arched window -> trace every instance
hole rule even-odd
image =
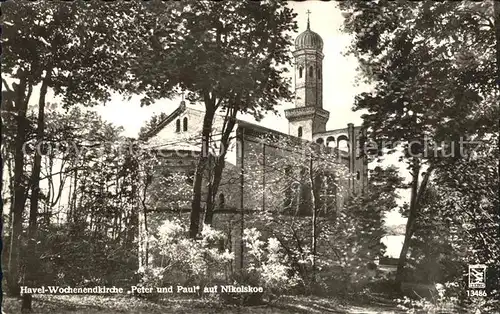
[[[344,150],[349,150],[349,138],[345,135],[339,135],[337,139],[337,149]]]
[[[295,194],[294,186],[291,184],[286,184],[286,186],[284,190],[284,208],[285,212],[290,211],[294,206],[296,199],[294,198]],[[285,171],[285,180],[290,181],[288,182],[293,182],[293,178],[294,179],[292,166],[288,165],[284,167]]]
[[[302,127],[299,127],[298,129],[298,133],[297,134],[299,135],[297,135],[299,138],[302,137],[303,133]]]
[[[333,136],[329,136],[326,140],[326,146],[329,147],[335,147],[335,138]]]
[[[299,67],[299,78],[302,78],[303,74],[303,67]]]
[[[356,179],[359,180],[360,178],[360,171],[357,171],[356,175]]]
[[[321,78],[321,70],[319,67],[317,70],[317,77],[319,81]]]
[[[312,79],[314,72],[313,66],[310,66],[309,69],[309,77],[311,77]]]
[[[316,143],[320,144],[321,146],[324,142],[325,141],[321,138],[318,138],[316,141]]]
[[[188,127],[188,118],[186,117],[184,117],[183,122],[183,131],[187,131]]]
[[[180,119],[177,119],[176,122],[176,132],[180,132],[181,127],[181,123]]]

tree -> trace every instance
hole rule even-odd
[[[40,191],[40,204],[46,209],[43,213],[43,219],[39,224],[37,249],[41,252],[38,266],[34,273],[37,284],[54,284],[78,286],[89,280],[97,284],[108,284],[122,280],[132,280],[134,271],[138,269],[135,242],[138,231],[138,212],[140,208],[137,203],[138,177],[138,162],[142,157],[136,154],[133,141],[120,135],[122,129],[105,122],[94,111],[82,111],[77,107],[73,107],[66,113],[48,112],[45,142],[51,143],[52,149],[42,157],[42,171],[45,182]],[[66,201],[54,213],[49,210],[57,197],[58,191],[68,187],[68,182],[71,190]],[[75,264],[81,264],[78,270],[69,267]],[[52,178],[57,179],[58,176],[64,178],[51,183]]]
[[[66,107],[75,104],[92,105],[109,99],[111,90],[124,90],[125,81],[129,78],[125,75],[133,56],[131,51],[144,42],[142,33],[135,27],[143,5],[132,3],[68,3],[60,4],[41,2],[20,3],[16,2],[6,2],[3,6],[4,11],[3,46],[3,58],[4,72],[20,82],[12,84],[12,89],[16,95],[14,109],[17,114],[17,125],[14,170],[14,178],[16,185],[16,192],[14,198],[12,233],[10,251],[8,280],[11,293],[19,294],[19,250],[26,191],[31,189],[28,236],[30,240],[27,252],[34,252],[38,212],[41,160],[40,154],[35,154],[30,183],[26,180],[23,148],[23,144],[26,140],[26,112],[33,88],[40,86],[38,106],[37,143],[41,143],[45,134],[45,99],[50,88],[56,96],[61,96],[61,103]],[[27,260],[27,280],[31,281],[29,270],[34,268],[35,256],[30,255]],[[26,295],[24,308],[31,308],[29,295]]]
[[[486,142],[481,144],[470,158],[458,161],[436,171],[435,180],[424,196],[420,213],[416,222],[417,228],[412,238],[408,261],[411,266],[406,272],[412,280],[428,284],[436,282],[445,283],[447,287],[446,295],[458,299],[461,305],[475,309],[479,308],[487,312],[495,312],[490,308],[499,306],[498,276],[500,244],[498,233],[500,225],[498,187],[499,189],[498,164],[498,135],[494,135]],[[466,272],[468,265],[487,264],[486,291],[489,297],[482,300],[475,300],[467,295],[468,284]]]
[[[399,176],[397,168],[391,166],[384,168],[378,166],[369,171],[369,179],[364,193],[356,195],[349,199],[338,213],[335,225],[327,229],[324,239],[329,245],[331,254],[330,263],[340,265],[340,272],[335,272],[335,285],[341,282],[341,287],[347,290],[362,288],[371,280],[369,271],[376,260],[383,257],[386,248],[381,239],[386,235],[384,224],[385,214],[398,207],[396,201],[399,197],[396,191],[403,186],[403,179]]]
[[[211,223],[212,212],[224,164],[225,156],[238,113],[249,113],[258,119],[263,112],[272,110],[280,99],[290,100],[289,81],[282,76],[287,70],[284,66],[291,60],[287,50],[291,45],[291,37],[286,33],[296,28],[292,12],[283,2],[270,1],[265,3],[251,2],[194,2],[183,4],[182,8],[164,13],[152,29],[149,48],[145,50],[131,71],[133,76],[139,78],[140,84],[134,86],[138,91],[146,95],[143,103],[147,104],[156,99],[170,96],[180,90],[188,90],[187,100],[194,102],[203,102],[205,110],[201,138],[201,152],[194,177],[192,206],[190,221],[190,237],[197,237],[200,227],[203,176],[207,169],[209,156],[208,150],[212,136],[217,135],[220,151],[214,161],[213,176],[208,181],[205,222]],[[215,132],[214,118],[217,111],[225,113],[222,126]],[[171,21],[175,27],[165,28],[163,18]]]
[[[468,149],[459,150],[458,140],[480,139],[497,129],[499,91],[494,83],[497,78],[495,66],[495,23],[493,17],[493,1],[452,3],[426,3],[379,1],[379,3],[364,3],[344,2],[339,5],[345,12],[345,30],[355,36],[350,52],[358,58],[365,78],[375,84],[374,91],[359,95],[356,100],[355,108],[369,111],[363,117],[370,141],[376,142],[379,152],[388,146],[390,154],[403,147],[402,160],[407,162],[412,178],[410,185],[411,194],[405,238],[399,260],[396,279],[398,287],[402,281],[411,238],[415,231],[415,222],[419,214],[423,196],[435,170],[468,154]],[[386,147],[381,147],[384,141]]]

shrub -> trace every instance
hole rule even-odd
[[[276,238],[270,237],[267,242],[260,240],[261,234],[255,227],[251,229],[245,229],[243,239],[248,250],[248,270],[250,278],[256,278],[254,279],[264,290],[266,295],[271,299],[279,295],[285,291],[296,286],[301,282],[297,275],[293,275],[292,268],[289,264],[288,259],[281,249],[280,244]]]
[[[147,287],[160,287],[172,285],[199,285],[203,292],[203,287],[207,284],[211,284],[216,281],[227,280],[231,262],[234,258],[234,254],[229,252],[227,249],[223,251],[218,245],[224,238],[224,234],[206,225],[203,228],[200,239],[191,239],[187,237],[187,226],[178,220],[165,220],[162,225],[158,228],[157,236],[151,238],[150,244],[153,257],[148,266],[138,270],[141,277],[140,285]]]

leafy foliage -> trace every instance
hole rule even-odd
[[[125,74],[133,58],[132,49],[143,43],[142,33],[137,31],[135,20],[131,17],[141,13],[141,3],[115,3],[111,4],[90,2],[57,4],[52,2],[22,2],[8,1],[1,5],[5,12],[3,20],[3,69],[8,78],[15,81],[10,89],[4,80],[9,96],[9,101],[2,103],[2,108],[11,112],[16,118],[14,147],[9,147],[13,155],[14,173],[13,178],[14,182],[11,237],[8,280],[10,293],[19,294],[20,272],[20,265],[24,263],[26,282],[32,285],[31,270],[36,269],[36,251],[35,236],[38,225],[39,201],[45,197],[40,193],[41,169],[41,155],[34,152],[33,165],[28,175],[23,145],[28,138],[29,123],[26,119],[27,110],[34,89],[40,86],[36,132],[36,141],[39,145],[45,138],[45,107],[49,88],[65,107],[77,104],[90,105],[109,100],[112,90],[123,91],[124,82],[132,78]],[[26,201],[30,192],[30,207],[28,231],[28,247],[21,252],[22,224]],[[29,309],[31,305],[30,294],[25,294],[23,308]],[[107,12],[111,9],[113,14]]]
[[[454,283],[455,288],[447,290],[447,295],[461,301],[462,306],[481,307],[487,308],[493,306],[498,307],[499,293],[497,284],[498,278],[500,243],[498,236],[498,231],[500,218],[498,214],[499,199],[498,194],[499,183],[498,172],[498,148],[494,144],[497,140],[497,136],[493,136],[489,141],[481,144],[475,151],[474,157],[456,163],[437,173],[436,183],[426,197],[426,203],[417,222],[419,230],[412,239],[413,243],[410,257],[412,267],[409,274],[417,281],[428,282]],[[474,298],[469,298],[465,293],[468,284],[466,276],[468,264],[488,264],[486,288],[488,295],[487,301],[479,305]]]
[[[260,109],[269,110],[283,97],[289,97],[288,84],[281,75],[288,70],[280,67],[289,61],[288,49],[291,44],[291,37],[283,33],[294,29],[291,10],[277,0],[264,3],[202,3],[194,2],[186,3],[182,7],[157,14],[158,23],[151,29],[138,29],[151,35],[148,41],[150,47],[142,52],[131,71],[138,79],[137,91],[144,92],[147,96],[143,102],[149,103],[154,99],[165,97],[177,87],[189,90],[187,100],[206,102],[208,97],[213,101],[218,100],[217,104],[226,107],[236,106],[243,111],[258,114]],[[152,5],[150,14],[158,9]]]
[[[145,49],[133,52],[139,56],[128,74],[139,81],[124,85],[126,90],[144,94],[142,104],[149,104],[156,99],[168,97],[183,90],[188,90],[187,101],[204,103],[205,110],[201,138],[202,151],[199,157],[193,185],[193,195],[190,232],[192,238],[196,237],[200,229],[199,223],[202,210],[201,205],[201,193],[203,177],[208,167],[208,146],[214,135],[214,114],[219,111],[225,114],[220,132],[220,153],[215,159],[212,174],[208,179],[208,192],[206,196],[205,223],[211,225],[215,201],[225,163],[225,148],[229,147],[237,113],[250,113],[257,119],[261,119],[264,112],[273,111],[279,100],[291,100],[290,81],[282,75],[288,71],[286,66],[290,60],[289,49],[292,43],[288,33],[296,28],[291,9],[285,3],[278,1],[267,2],[190,2],[178,8],[155,15],[154,5],[148,14],[152,14],[155,22],[140,29],[149,35],[147,42],[149,46]]]
[[[395,141],[410,141],[426,135],[432,141],[448,140],[453,135],[467,135],[486,132],[497,124],[494,118],[497,107],[492,105],[499,96],[495,84],[496,77],[493,12],[493,2],[471,3],[405,3],[382,1],[381,5],[373,3],[341,3],[340,7],[346,11],[345,29],[355,35],[351,50],[362,64],[361,69],[368,79],[375,84],[375,92],[359,95],[356,104],[356,109],[366,109],[370,112],[364,118],[372,133],[373,138]]]
[[[2,6],[5,13],[3,32],[4,72],[15,76],[17,69],[22,69],[29,78],[30,84],[34,86],[41,82],[45,70],[51,73],[50,86],[56,96],[61,96],[62,105],[83,104],[90,105],[95,100],[109,100],[110,91],[119,87],[117,78],[128,78],[125,74],[133,57],[131,49],[142,42],[143,37],[133,18],[141,9],[141,4],[129,3],[93,3],[89,2],[60,4],[40,2],[22,2],[8,1]],[[114,14],[108,14],[110,9]]]
[[[291,141],[284,138],[262,138],[261,143],[266,146],[267,156],[258,149],[248,153],[247,164],[252,165],[245,173],[245,183],[252,192],[245,196],[249,204],[253,204],[265,201],[265,205],[257,216],[250,216],[247,223],[261,231],[265,239],[276,239],[286,259],[289,272],[300,279],[296,291],[304,290],[319,292],[325,291],[341,293],[358,289],[374,279],[375,273],[370,267],[378,257],[383,256],[384,248],[380,241],[385,234],[382,220],[386,212],[396,207],[396,188],[404,186],[395,168],[377,168],[370,173],[370,179],[364,193],[360,193],[351,198],[337,199],[341,194],[349,176],[338,155],[342,153],[327,150],[297,141]],[[264,176],[267,184],[261,183]]]
[[[267,239],[267,243],[261,240],[261,233],[255,228],[250,229],[245,229],[243,239],[248,250],[248,270],[250,276],[255,276],[257,282],[266,292],[266,294],[275,295],[283,293],[298,285],[301,279],[297,275],[293,273],[287,255],[284,253],[280,243],[276,238],[271,237]]]
[[[391,167],[384,169],[377,167],[370,174],[369,182],[365,193],[354,197],[347,202],[338,214],[334,225],[325,231],[325,240],[328,244],[327,249],[323,258],[332,266],[338,266],[331,268],[327,281],[330,285],[328,290],[343,290],[337,288],[342,287],[353,292],[358,292],[372,282],[380,278],[376,270],[375,261],[384,255],[385,247],[381,240],[386,233],[384,227],[384,214],[396,207],[397,194],[396,189],[401,186],[402,180],[396,169]]]
[[[366,79],[374,84],[374,91],[359,95],[356,99],[355,109],[368,111],[363,117],[370,141],[378,143],[379,153],[386,147],[391,154],[403,147],[400,160],[408,162],[412,177],[411,190],[412,195],[407,210],[408,219],[404,242],[399,261],[397,281],[401,284],[411,239],[414,232],[425,232],[423,228],[436,224],[425,215],[434,216],[433,212],[422,208],[429,199],[424,199],[428,183],[433,181],[432,172],[456,172],[459,164],[466,163],[471,153],[471,146],[463,143],[474,140],[485,141],[498,130],[498,106],[500,94],[496,84],[498,72],[495,63],[497,51],[495,32],[498,28],[498,17],[494,16],[494,1],[474,2],[407,2],[380,1],[376,2],[342,2],[339,7],[345,11],[345,30],[353,34],[354,38],[350,52],[355,55],[361,64],[360,68]],[[442,194],[450,203],[454,193]],[[446,184],[439,180],[438,189],[444,188]],[[440,216],[442,225],[449,223],[444,217]],[[456,221],[452,226],[457,228]]]
[[[137,268],[137,250],[135,243],[137,228],[137,210],[135,185],[138,170],[137,157],[128,149],[132,142],[120,135],[121,129],[103,121],[95,112],[82,110],[76,106],[65,112],[47,110],[46,135],[43,145],[38,148],[34,140],[27,141],[25,148],[28,156],[36,150],[41,150],[43,164],[39,221],[40,225],[36,236],[37,240],[36,256],[39,264],[37,268],[32,270],[35,282],[42,284],[54,284],[80,286],[103,284],[110,285],[127,285],[134,281],[134,273]],[[27,244],[24,238],[20,248],[26,249]],[[13,233],[9,232],[5,238],[9,240]],[[82,265],[77,269],[73,268],[75,264]],[[3,253],[8,257],[8,251]]]
[[[229,268],[231,262],[235,256],[226,249],[224,250],[220,248],[220,244],[224,239],[223,233],[213,229],[209,226],[204,226],[202,233],[202,238],[198,240],[187,238],[187,226],[176,219],[172,220],[165,220],[162,225],[158,228],[156,236],[153,235],[150,242],[153,249],[151,250],[152,260],[148,266],[138,270],[141,280],[141,285],[148,287],[166,287],[170,285],[201,285],[200,294],[205,285],[213,285],[214,282],[229,282]]]

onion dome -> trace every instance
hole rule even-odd
[[[307,29],[296,38],[295,43],[295,48],[296,50],[305,49],[315,49],[321,51],[322,51],[323,47],[323,41],[319,34],[316,33],[310,30],[309,16],[308,18],[307,25]]]

